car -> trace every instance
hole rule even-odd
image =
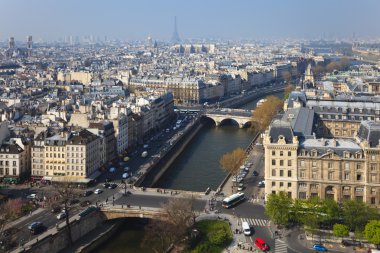
[[[127,173],[123,173],[122,176],[123,179],[127,179],[129,176],[129,174]]]
[[[115,189],[117,186],[117,184],[110,184],[108,188],[111,189]]]
[[[244,235],[249,236],[251,235],[251,230],[250,226],[248,222],[244,221],[243,223],[242,221],[242,227]]]
[[[112,167],[109,169],[110,174],[111,173],[112,173],[116,172],[116,168]]]
[[[258,176],[260,174],[256,171],[253,171],[252,175],[254,176]]]
[[[42,224],[44,223],[37,221],[36,222],[32,222],[28,227],[29,230],[31,230],[44,225]]]
[[[64,219],[66,216],[67,215],[66,212],[62,212],[60,213],[56,216],[58,220]]]
[[[267,251],[269,250],[269,246],[266,244],[264,240],[260,238],[256,238],[255,240],[255,244],[259,249],[263,251]]]
[[[61,211],[61,207],[59,206],[54,206],[53,208],[52,206],[51,213],[57,213]]]
[[[45,231],[46,231],[47,227],[46,227],[43,225],[36,227],[30,230],[33,235],[36,235],[41,233]]]
[[[36,199],[37,198],[37,194],[31,194],[26,197],[28,199]]]
[[[243,183],[240,183],[238,186],[238,191],[243,191],[245,187]]]
[[[108,183],[104,183],[103,186],[104,188],[108,188],[110,184]]]
[[[93,192],[96,194],[100,194],[104,191],[100,189],[97,189]]]
[[[345,246],[360,246],[363,244],[359,241],[347,239],[343,239],[345,240],[342,240],[342,244]]]
[[[125,167],[124,170],[124,172],[127,172],[131,169],[129,167]]]
[[[91,201],[87,200],[80,202],[80,206],[83,207],[87,207],[85,206],[91,205]]]
[[[83,195],[85,197],[89,196],[93,194],[93,191],[89,190],[88,190],[84,192]]]
[[[263,181],[265,180],[261,181],[258,183],[258,187],[265,187],[265,181]]]
[[[110,178],[106,178],[105,182],[111,182],[113,180]]]
[[[318,251],[328,251],[328,249],[320,244],[314,244],[311,249]]]

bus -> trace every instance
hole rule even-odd
[[[243,192],[239,192],[237,193],[232,195],[228,197],[223,200],[222,205],[225,208],[229,208],[237,204],[245,199],[245,196]]]

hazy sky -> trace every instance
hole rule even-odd
[[[42,38],[48,40],[70,35],[79,36],[90,35],[131,40],[145,38],[149,35],[158,40],[170,40],[173,32],[174,16],[177,16],[179,34],[181,38],[205,38],[250,39],[292,37],[321,37],[324,33],[325,37],[350,36],[355,32],[357,37],[380,35],[380,0],[228,0],[133,0],[10,0],[0,0],[0,41],[12,36],[17,40],[24,40],[27,35],[33,35],[34,39]]]

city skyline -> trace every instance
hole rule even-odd
[[[241,0],[232,2],[228,1],[211,1],[203,2],[199,0],[178,2],[173,0],[161,1],[148,1],[150,0],[119,2],[87,1],[44,2],[40,0],[32,1],[18,0],[14,1],[4,0],[2,6],[5,11],[0,18],[0,42],[12,37],[19,41],[24,40],[30,34],[37,40],[55,40],[68,36],[92,36],[102,38],[129,40],[142,40],[150,36],[154,39],[167,41],[171,39],[173,33],[174,17],[177,17],[178,34],[182,40],[193,38],[207,38],[236,40],[247,39],[275,39],[287,37],[300,38],[321,38],[332,39],[344,37],[374,37],[380,35],[380,30],[377,25],[380,21],[377,11],[380,7],[380,2],[374,0],[362,1],[346,0],[344,5],[339,1],[325,1],[311,2],[298,0],[286,1],[249,1]]]

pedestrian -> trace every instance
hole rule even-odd
[[[250,250],[251,252],[253,248],[251,247],[253,246],[250,246]]]

